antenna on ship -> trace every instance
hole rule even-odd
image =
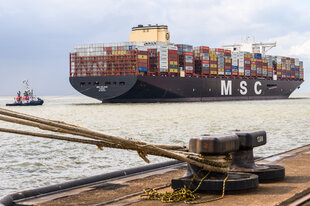
[[[24,80],[23,83],[24,83],[26,87],[25,90],[28,90],[26,91],[30,90],[29,85],[29,81],[28,80]]]
[[[266,55],[266,51],[267,52],[273,48],[276,47],[276,42],[255,42],[255,40],[254,36],[252,42],[249,42],[250,36],[246,36],[245,40],[243,43],[227,45],[222,45],[223,48],[228,49],[232,51],[245,51],[255,53],[260,53],[264,56]]]

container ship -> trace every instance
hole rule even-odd
[[[288,98],[293,91],[301,86],[304,80],[304,73],[303,62],[296,58],[266,55],[267,51],[276,46],[276,43],[266,43],[244,42],[239,44],[225,45],[220,48],[211,48],[207,46],[194,46],[186,44],[175,44],[170,42],[170,34],[166,25],[140,25],[132,28],[128,42],[112,43],[104,43],[77,45],[70,55],[70,83],[76,90],[85,95],[99,100],[103,102],[186,102],[232,100],[282,99]]]

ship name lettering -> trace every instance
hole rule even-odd
[[[254,91],[256,95],[260,95],[262,93],[262,89],[258,89],[258,86],[262,86],[261,82],[260,81],[256,81],[254,85]]]
[[[98,88],[99,92],[105,92],[108,87],[109,86],[99,86],[95,87]]]
[[[242,95],[246,95],[247,93],[247,82],[245,81],[241,81],[240,84],[240,94]]]
[[[221,95],[232,95],[232,81],[230,80],[227,81],[227,85],[225,80],[221,80]]]

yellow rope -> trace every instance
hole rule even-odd
[[[224,198],[225,192],[225,188],[226,182],[229,176],[229,173],[227,173],[227,175],[223,182],[222,196],[221,194],[221,196],[216,198],[210,199],[199,201],[191,201],[185,200],[184,202],[188,204],[198,204],[210,202],[218,200]]]
[[[195,201],[195,200],[200,198],[200,196],[194,193],[199,189],[199,188],[204,180],[207,178],[210,173],[210,170],[200,181],[198,185],[195,190],[191,191],[190,189],[185,186],[182,188],[174,189],[174,191],[173,192],[169,192],[159,193],[154,189],[150,188],[144,190],[145,194],[141,195],[141,197],[147,197],[144,199],[153,200],[159,200],[164,203],[169,203],[183,201],[187,204],[196,204],[205,203],[218,200],[224,198],[226,182],[229,176],[229,172],[223,182],[223,184],[222,195],[219,197],[211,199],[199,201]],[[190,186],[192,184],[194,180],[198,175],[199,171],[198,173],[193,176]]]

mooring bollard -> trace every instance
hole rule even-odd
[[[242,172],[252,173],[258,175],[260,182],[267,182],[274,181],[285,178],[285,168],[281,166],[277,165],[271,165],[255,164],[254,160],[253,149],[255,147],[261,146],[266,144],[267,140],[267,136],[265,131],[249,131],[251,132],[243,131],[234,133],[238,136],[240,146],[239,150],[232,153],[232,158],[231,171]]]
[[[183,178],[177,179],[172,179],[172,189],[181,188],[185,186],[190,189],[194,190],[196,189],[202,191],[231,191],[249,189],[258,187],[258,176],[254,174],[238,172],[221,173],[217,172],[211,172],[203,170],[199,167],[188,163],[187,169],[187,173]],[[229,167],[230,162],[225,164],[225,161],[230,161],[229,157],[229,153],[235,152],[239,150],[240,146],[239,141],[239,137],[235,134],[228,134],[224,135],[202,136],[196,138],[192,138],[189,143],[189,151],[200,154],[205,158],[205,162],[212,165],[215,161],[215,167],[221,165],[221,162]]]

